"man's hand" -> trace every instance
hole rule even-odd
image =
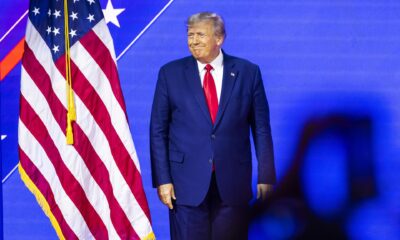
[[[257,199],[260,199],[260,197],[262,201],[266,200],[267,196],[271,194],[273,190],[273,185],[271,184],[257,184]]]
[[[172,199],[175,200],[176,200],[175,194],[174,192],[174,188],[172,183],[167,183],[169,184],[163,184],[157,187],[157,190],[159,198],[163,204],[167,205],[169,209],[173,209]]]

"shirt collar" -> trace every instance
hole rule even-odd
[[[218,55],[213,61],[209,63],[213,68],[214,69],[219,68],[223,66],[223,55],[221,50],[220,50]],[[207,64],[202,63],[196,59],[199,71],[199,72],[203,71],[205,67]]]

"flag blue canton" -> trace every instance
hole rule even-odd
[[[30,5],[29,14],[30,20],[45,41],[51,51],[54,62],[56,60],[65,53],[65,35],[64,12],[64,0],[58,0],[46,1],[40,0],[33,0]],[[68,33],[70,41],[70,47],[90,30],[94,26],[101,20],[103,19],[103,14],[98,1],[92,0],[72,0],[68,2],[68,14],[69,28]]]

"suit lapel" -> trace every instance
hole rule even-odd
[[[236,79],[238,74],[238,70],[235,67],[235,63],[232,57],[229,56],[224,53],[224,68],[222,86],[221,94],[219,104],[217,116],[214,126],[214,128],[218,125],[221,120],[226,107],[231,95]]]
[[[193,94],[192,94],[195,98],[201,110],[211,126],[212,123],[210,115],[204,95],[198,70],[197,62],[196,61],[193,57],[190,57],[186,63],[186,67],[185,71],[186,79],[187,83]]]

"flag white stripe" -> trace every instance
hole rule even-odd
[[[87,226],[81,214],[77,209],[74,204],[61,186],[61,184],[54,168],[46,153],[40,144],[30,132],[21,120],[19,120],[19,145],[32,162],[39,170],[50,186],[54,195],[54,199],[58,206],[65,220],[75,234],[80,239],[94,239],[94,238]]]
[[[83,189],[90,203],[101,218],[105,225],[112,240],[119,236],[118,235],[111,221],[110,214],[110,207],[107,201],[98,201],[98,199],[106,199],[106,197],[98,185],[91,176],[90,172],[87,168],[83,160],[72,145],[65,144],[65,139],[64,130],[60,128],[57,122],[51,114],[51,111],[47,101],[23,67],[22,68],[21,76],[24,80],[24,83],[21,87],[21,93],[29,103],[36,103],[31,105],[31,106],[47,128],[48,132],[62,157],[66,166],[72,173]]]
[[[109,28],[104,27],[106,24],[104,19],[103,19],[97,23],[92,29],[94,32],[99,38],[107,48],[109,51],[115,64],[116,64],[116,56],[115,54],[113,41],[110,33],[108,29]]]

